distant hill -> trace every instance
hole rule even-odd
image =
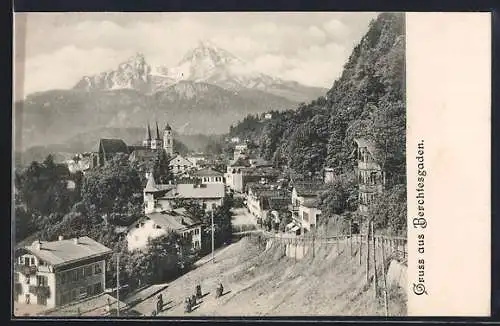
[[[148,95],[135,90],[124,89],[105,91],[57,90],[30,95],[26,100],[15,104],[16,116],[16,147],[24,149],[36,145],[58,144],[82,133],[93,132],[102,128],[139,128],[156,118],[160,124],[170,123],[174,129],[183,134],[221,134],[226,132],[231,124],[248,114],[275,109],[281,110],[292,108],[297,104],[284,98],[258,90],[246,89],[239,91],[230,91],[214,85],[184,81],[170,86],[163,91]]]
[[[25,165],[35,161],[43,161],[48,154],[53,154],[56,162],[61,162],[72,158],[75,153],[94,151],[100,138],[118,138],[124,140],[127,145],[140,145],[146,133],[146,127],[140,128],[133,127],[127,128],[110,128],[104,127],[88,132],[84,132],[63,140],[63,143],[50,144],[38,146],[31,146],[23,151],[19,151],[15,154],[17,165]],[[222,135],[209,135],[197,134],[187,135],[174,132],[174,147],[181,147],[176,150],[188,150],[194,152],[205,152],[208,147],[221,141]]]
[[[345,65],[342,73],[325,95],[301,106],[296,110],[272,113],[272,119],[262,120],[254,115],[247,117],[231,127],[229,135],[251,140],[256,144],[261,155],[268,160],[284,164],[301,173],[319,172],[325,167],[331,167],[338,173],[353,172],[354,164],[351,154],[354,148],[354,138],[368,138],[374,142],[379,151],[377,158],[387,175],[388,184],[406,184],[406,107],[405,84],[405,14],[383,13],[371,22],[367,32],[355,47]]]

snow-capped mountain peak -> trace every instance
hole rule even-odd
[[[134,89],[147,93],[162,91],[180,81],[201,82],[215,85],[233,91],[244,89],[257,89],[263,91],[268,91],[274,94],[287,97],[303,94],[308,98],[310,97],[303,92],[310,93],[311,89],[294,82],[290,82],[255,71],[251,65],[228,51],[218,46],[210,40],[200,40],[196,47],[186,53],[175,67],[161,66],[151,67],[147,62],[144,54],[139,52],[122,63],[114,70],[96,75],[85,77],[74,87],[87,90],[108,90],[124,88]],[[315,96],[318,90],[312,90]]]

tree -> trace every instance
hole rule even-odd
[[[26,211],[23,207],[16,206],[15,211],[15,237],[16,241],[22,240],[30,235],[36,231],[37,229],[32,218],[32,215]]]
[[[219,245],[231,240],[232,232],[232,226],[231,222],[233,213],[232,213],[231,209],[233,205],[233,198],[232,194],[231,194],[224,197],[222,205],[214,210],[214,223],[216,227],[217,233],[215,233],[216,237],[216,241]]]
[[[165,235],[148,240],[147,250],[148,264],[152,270],[152,281],[162,281],[178,275],[181,262],[178,255],[179,249],[183,244],[179,235],[173,232],[170,232]]]
[[[206,212],[198,202],[193,200],[178,198],[177,197],[174,201],[174,208],[178,208],[182,207],[185,209],[189,216],[196,220],[200,220],[206,223],[208,218]]]
[[[153,167],[152,167],[154,179],[163,184],[167,184],[169,181],[173,180],[173,174],[169,168],[169,164],[171,157],[162,149],[156,151],[155,156],[153,162]]]
[[[67,188],[67,183],[71,178],[68,168],[64,165],[55,163],[52,155],[48,155],[42,164],[35,161],[25,169],[21,171],[16,171],[15,182],[17,202],[25,204],[28,212],[35,212],[45,216],[51,213],[59,213],[64,214],[69,211],[76,197],[72,195],[73,191]]]
[[[109,286],[116,286],[116,255],[120,254],[120,268],[122,272],[119,277],[133,289],[141,285],[151,284],[157,282],[163,282],[179,275],[180,270],[180,266],[183,262],[179,254],[181,246],[186,246],[186,239],[183,240],[179,235],[173,232],[170,232],[159,237],[150,239],[145,250],[139,250],[127,251],[125,242],[122,243],[118,242],[119,246],[116,247],[114,257],[110,260],[109,269]]]
[[[290,223],[292,222],[292,217],[290,212],[287,212],[279,215],[282,215],[279,225],[279,229],[281,232],[285,232],[286,230],[286,226]]]
[[[322,217],[326,218],[344,213],[347,210],[355,210],[357,205],[356,201],[357,197],[357,181],[353,173],[338,176],[331,184],[328,184],[328,189],[323,192],[319,195],[319,206],[322,212]]]
[[[125,218],[128,220],[131,215],[139,214],[138,208],[142,207],[142,186],[141,179],[137,171],[133,167],[128,164],[128,160],[124,157],[118,156],[104,166],[89,172],[85,178],[82,189],[82,200],[85,207],[89,214],[121,219]]]
[[[370,211],[373,217],[375,229],[380,230],[385,230],[393,235],[398,235],[405,234],[407,229],[407,224],[406,185],[397,185],[376,197],[376,199],[370,208]]]

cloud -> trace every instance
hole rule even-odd
[[[83,76],[88,75],[96,74],[107,70],[111,67],[116,67],[123,59],[124,52],[103,48],[96,48],[88,50],[80,49],[74,46],[67,46],[49,54],[41,54],[27,60],[25,65],[24,88],[24,93],[29,94],[33,92],[42,91],[53,89],[60,89],[73,87]]]
[[[333,39],[339,40],[343,40],[347,39],[350,35],[351,34],[349,29],[344,23],[337,19],[333,19],[324,23],[322,27]]]
[[[374,17],[373,13],[179,13],[113,14],[109,13],[72,13],[64,15],[50,14],[28,14],[27,32],[25,36],[26,50],[25,92],[30,92],[58,88],[71,88],[83,75],[89,75],[116,68],[119,63],[124,61],[135,52],[142,52],[151,65],[175,66],[189,49],[194,48],[200,39],[210,39],[216,44],[246,61],[255,70],[286,79],[292,79],[305,84],[329,87],[340,72],[354,45],[366,31],[370,19]]]

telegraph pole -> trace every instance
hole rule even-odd
[[[119,274],[120,269],[119,268],[119,257],[120,255],[118,253],[117,257],[116,264],[117,273],[116,271],[117,283],[117,290],[116,294],[117,304],[117,311],[116,315],[119,316],[120,307],[119,306],[119,289],[120,285]]]
[[[214,254],[214,213],[212,208],[211,215],[212,232],[212,262],[215,263]]]

